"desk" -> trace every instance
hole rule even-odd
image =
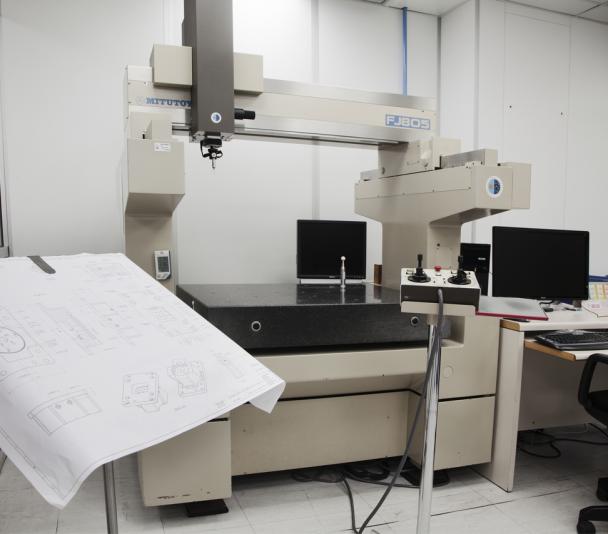
[[[572,362],[583,361],[590,357],[593,354],[599,353],[608,355],[608,351],[604,350],[580,351],[571,351],[559,350],[539,343],[532,338],[527,338],[526,336],[524,343],[524,349],[543,353]]]
[[[503,319],[500,327],[499,364],[496,401],[492,462],[476,467],[480,473],[506,491],[513,491],[518,431],[580,424],[594,421],[577,402],[578,385],[584,362],[591,354],[604,351],[580,351],[562,352],[536,343],[532,338],[537,332],[567,329],[608,329],[608,318],[599,318],[586,310],[576,311],[558,311],[549,313],[549,321],[519,322]],[[608,388],[608,372],[603,368],[594,381],[594,387]]]

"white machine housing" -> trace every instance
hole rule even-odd
[[[405,313],[414,313],[438,315],[437,290],[442,288],[445,301],[444,306],[444,315],[449,316],[474,316],[479,304],[480,287],[473,271],[464,271],[469,281],[468,285],[461,285],[450,282],[452,278],[456,276],[457,270],[436,268],[432,269],[423,269],[424,274],[428,277],[428,282],[418,282],[411,279],[416,270],[415,268],[406,268],[401,270],[401,310]]]
[[[362,173],[355,189],[355,212],[381,222],[383,229],[382,246],[383,286],[399,288],[401,268],[416,264],[416,254],[422,253],[429,267],[437,265],[447,268],[456,268],[460,249],[461,228],[464,223],[512,209],[527,209],[530,205],[531,165],[519,163],[498,163],[497,151],[486,149],[460,154],[442,153],[442,147],[452,150],[460,144],[456,141],[433,140],[406,144],[398,148],[394,146],[379,147],[379,169]],[[419,171],[425,167],[431,169],[426,172]]]

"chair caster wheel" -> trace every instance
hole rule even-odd
[[[596,530],[593,524],[589,521],[579,521],[577,525],[577,533],[580,534],[595,534]]]
[[[596,495],[599,500],[604,501],[608,501],[608,492],[605,491],[605,490],[598,488],[596,492]]]

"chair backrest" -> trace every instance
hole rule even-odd
[[[588,413],[603,424],[608,425],[608,390],[597,391],[593,392],[590,391],[591,385],[597,364],[603,364],[608,365],[608,356],[601,354],[593,354],[587,360],[583,369],[579,386],[578,399]],[[605,396],[606,402],[598,403],[598,399]]]

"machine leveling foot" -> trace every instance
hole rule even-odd
[[[408,460],[405,465],[400,475],[407,480],[413,486],[419,487],[421,478],[421,469]],[[438,487],[446,485],[449,483],[449,477],[446,470],[435,470],[433,476],[433,487]]]
[[[187,516],[190,517],[196,517],[228,513],[228,508],[223,499],[191,502],[185,504]]]

